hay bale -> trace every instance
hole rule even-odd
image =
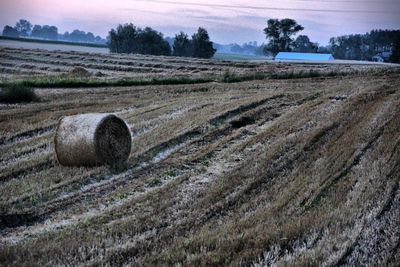
[[[78,67],[72,67],[74,68],[70,69],[69,74],[70,76],[77,77],[87,77],[91,76],[91,73],[89,71],[82,67],[76,66]]]
[[[99,71],[95,73],[95,76],[98,77],[102,77],[107,76],[105,74],[100,71]]]
[[[112,167],[118,168],[122,167],[130,155],[132,139],[130,131],[126,123],[120,118],[112,114],[104,114],[95,113],[91,114],[84,114],[64,117],[59,121],[54,139],[56,156],[59,163],[65,166],[89,166],[108,165]]]

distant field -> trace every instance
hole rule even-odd
[[[400,259],[400,69],[393,66],[380,65],[272,64],[264,62],[238,62],[181,58],[4,48],[0,48],[0,73],[3,83],[30,82],[43,101],[29,104],[0,104],[0,266],[315,266],[396,266]],[[133,137],[132,150],[126,169],[117,174],[105,167],[62,167],[55,161],[53,139],[57,122],[63,116],[91,112],[112,112],[126,119]],[[145,86],[114,86],[119,81],[149,81]],[[77,66],[85,68],[89,74],[84,77],[73,76],[70,70]],[[80,89],[70,86],[74,82],[81,82]],[[104,86],[92,87],[97,82],[104,82]],[[170,84],[155,84],[162,80]]]
[[[241,61],[258,60],[262,60],[266,61],[267,59],[266,57],[251,55],[232,54],[224,53],[218,53],[218,52],[214,55],[213,59],[218,60],[222,60]]]
[[[317,64],[299,63],[295,64],[283,63],[272,64],[265,61],[240,61],[212,60],[176,57],[116,54],[93,53],[78,51],[63,51],[59,49],[53,50],[0,47],[0,55],[2,59],[0,63],[0,78],[10,80],[29,78],[65,77],[75,67],[84,67],[89,73],[89,78],[93,80],[109,80],[132,79],[140,80],[152,78],[188,78],[193,79],[204,78],[208,80],[218,79],[224,76],[251,76],[256,74],[261,76],[291,74],[301,73],[305,76],[310,71],[325,75],[330,73],[339,74],[386,69],[391,67],[384,65],[375,65],[345,64]],[[93,48],[81,47],[90,50],[100,48]],[[78,46],[71,46],[72,48],[82,48]]]
[[[105,54],[109,54],[109,48],[97,47],[99,45],[80,45],[77,43],[60,42],[50,41],[24,40],[26,41],[12,40],[9,38],[0,38],[0,47],[15,49],[35,49],[52,51],[75,52],[90,53]],[[265,57],[249,55],[231,54],[217,52],[211,60],[223,61],[263,63],[278,64],[282,63],[287,64],[296,64],[327,65],[382,65],[395,65],[395,64],[364,61],[341,60],[321,61],[307,61],[291,60],[275,61]]]
[[[73,44],[65,44],[67,43],[62,44],[49,42],[50,43],[43,42],[31,41],[23,41],[3,39],[0,39],[0,47],[16,48],[31,49],[43,49],[51,51],[59,50],[62,51],[74,51],[81,52],[104,53],[109,53],[109,48],[95,47],[85,46]]]
[[[18,37],[14,37],[4,36],[0,35],[0,40],[8,40],[24,42],[38,43],[47,44],[57,44],[70,45],[81,46],[92,47],[107,48],[106,44],[89,43],[79,42],[75,42],[59,40],[52,40],[42,39],[30,38]]]

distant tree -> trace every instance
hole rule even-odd
[[[70,41],[79,42],[86,42],[87,38],[86,32],[76,29],[69,34],[69,39]]]
[[[241,54],[248,55],[252,55],[263,56],[264,54],[263,50],[264,48],[264,44],[260,45],[259,47],[257,43],[258,42],[254,41],[252,42],[244,43],[241,45],[234,43],[227,45],[214,45],[218,52],[227,53]]]
[[[162,34],[148,27],[143,30],[131,24],[119,25],[116,30],[112,29],[109,33],[107,40],[108,45],[111,52],[122,53],[138,53],[142,54],[163,55],[171,55],[171,48],[168,42],[164,39]]]
[[[213,48],[213,42],[211,42],[208,33],[205,29],[200,27],[197,32],[192,37],[192,41],[193,57],[200,58],[210,58],[214,55],[216,51],[217,50]]]
[[[20,19],[16,24],[14,28],[20,33],[20,36],[28,36],[31,31],[32,27],[32,24],[28,21],[24,19]]]
[[[81,42],[93,43],[106,44],[106,40],[99,36],[95,36],[94,33],[81,31],[77,29],[70,33],[66,32],[63,34],[59,34],[57,26],[41,25],[34,25],[32,28],[32,24],[26,20],[22,19],[17,22],[15,27],[13,28],[7,25],[3,31],[3,35],[15,37],[21,36],[37,38],[53,40],[58,40],[58,39],[70,41]]]
[[[183,32],[181,32],[175,36],[173,46],[173,55],[175,56],[186,57],[190,57],[192,54],[192,46],[191,42],[188,37],[188,35]]]
[[[3,30],[2,34],[3,36],[14,37],[19,37],[20,33],[12,27],[8,25],[6,25]]]
[[[395,42],[393,46],[392,53],[390,57],[390,61],[394,63],[400,63],[400,35]]]
[[[275,19],[269,19],[267,22],[267,27],[263,30],[266,35],[266,39],[269,41],[265,48],[265,53],[272,53],[274,57],[278,52],[283,51],[291,51],[292,49],[293,40],[291,37],[298,32],[303,30],[305,28],[298,24],[295,20],[289,19],[281,19],[283,20]]]
[[[62,37],[62,39],[67,40],[69,40],[70,36],[68,35],[70,35],[68,31],[61,35]]]
[[[142,54],[159,55],[171,55],[171,48],[169,44],[164,38],[162,33],[156,31],[149,27],[146,27],[146,28],[142,30],[140,28],[137,37],[137,45],[138,51],[136,52]]]
[[[353,36],[352,41],[352,49],[353,57],[355,60],[359,60],[363,59],[362,54],[362,38],[360,34],[357,34]]]
[[[44,25],[43,27],[42,25],[42,38],[52,40],[57,40],[58,38],[58,28],[55,26]]]
[[[65,33],[60,35],[60,39],[73,42],[87,43],[91,43],[106,44],[106,40],[100,37],[101,36],[96,36],[92,33],[90,32],[86,32],[76,29],[71,32],[72,33],[66,32]]]
[[[89,32],[86,33],[86,38],[85,42],[91,42],[89,43],[95,42],[95,37],[93,33]]]
[[[106,41],[102,38],[100,36],[96,36],[94,42],[100,44],[105,44]]]
[[[372,30],[371,32],[361,35],[360,34],[339,36],[340,37],[334,37],[330,39],[330,43],[331,51],[335,57],[339,59],[362,60],[371,60],[376,55],[380,55],[384,57],[385,61],[391,61],[392,59],[389,55],[392,53],[397,39],[400,38],[400,30]]]
[[[230,50],[231,50],[231,52],[240,54],[243,53],[243,49],[244,50],[240,45],[235,43],[236,44],[233,44]]]
[[[149,27],[143,29],[136,27],[131,23],[129,24],[120,25],[115,29],[111,29],[107,38],[107,43],[111,52],[122,53],[133,53],[157,55],[171,55],[171,47],[168,41],[163,37],[162,33],[156,31]],[[182,32],[176,36],[173,44],[174,48],[174,55],[181,56],[188,56],[200,58],[211,58],[214,54],[216,50],[213,48],[213,44],[210,40],[209,36],[206,30],[202,28],[199,28],[197,33],[192,36],[192,40],[189,40],[187,35]]]
[[[363,53],[361,45],[363,41],[363,37],[360,35],[344,35],[346,36],[341,36],[330,39],[330,44],[332,52],[336,58],[341,59],[356,60],[365,59],[367,50]],[[376,54],[372,53],[367,57],[371,58]]]
[[[242,50],[242,53],[247,54],[254,54],[254,52],[257,47],[257,43],[255,42],[248,42],[250,43],[245,43],[241,46]]]
[[[323,53],[328,54],[326,53],[331,53],[331,47],[329,46],[318,46],[317,53]]]
[[[115,53],[119,53],[119,46],[120,48],[119,40],[116,30],[112,29],[111,29],[107,37],[107,44],[109,48],[110,52]]]
[[[265,45],[263,44],[261,45],[256,47],[255,51],[254,49],[254,54],[260,56],[261,56],[265,55],[264,50],[265,52]]]
[[[31,37],[39,38],[43,38],[43,33],[42,26],[38,25],[34,25],[34,26],[31,33]]]
[[[133,53],[138,50],[137,49],[135,42],[138,32],[137,28],[131,23],[132,24],[119,25],[116,30],[113,29],[109,32],[108,41],[109,48],[111,52],[122,53]]]
[[[314,43],[312,43],[307,35],[299,35],[296,39],[293,44],[293,51],[297,52],[312,53],[316,53],[318,50],[318,44]]]

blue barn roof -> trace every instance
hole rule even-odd
[[[335,58],[331,55],[333,54],[328,54],[308,53],[288,52],[279,52],[275,58],[275,60],[332,60]]]

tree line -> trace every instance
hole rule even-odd
[[[372,30],[371,32],[364,34],[345,35],[333,38],[330,39],[330,48],[334,56],[341,59],[365,60],[369,60],[376,55],[380,55],[387,61],[395,62],[399,63],[400,60],[398,55],[400,51],[399,49],[400,41],[400,30]]]
[[[216,51],[213,47],[213,42],[211,42],[208,32],[203,28],[198,28],[197,32],[190,37],[185,33],[181,32],[174,37],[172,47],[164,37],[162,33],[156,31],[149,27],[143,29],[135,26],[131,23],[128,24],[120,25],[115,29],[112,29],[109,33],[107,39],[110,52],[121,53],[132,53],[170,56],[170,55],[182,57],[209,58],[213,56]]]
[[[43,25],[32,25],[29,21],[24,19],[20,19],[15,25],[14,27],[7,25],[4,27],[2,35],[12,37],[16,37],[35,38],[49,40],[55,40],[75,42],[90,43],[105,44],[107,41],[99,36],[95,36],[92,32],[85,32],[77,29],[72,31],[71,33],[67,32],[63,34],[59,34],[57,26]]]
[[[386,61],[400,63],[400,30],[373,30],[369,33],[339,36],[331,38],[328,46],[324,47],[311,41],[307,35],[299,35],[295,38],[293,37],[305,28],[292,19],[269,19],[264,32],[268,43],[259,46],[255,43],[248,43],[241,46],[235,44],[230,47],[232,52],[241,53],[265,54],[275,56],[279,52],[332,53],[336,59],[365,60],[371,60],[379,54]],[[120,53],[132,53],[186,57],[205,58],[212,58],[216,51],[215,47],[223,47],[212,42],[206,29],[200,27],[191,37],[183,32],[176,34],[174,38],[164,38],[163,34],[149,27],[142,28],[129,24],[120,25],[115,29],[111,29],[107,37],[107,44],[111,52]],[[42,25],[32,25],[29,21],[21,19],[13,27],[6,25],[3,30],[3,35],[14,37],[28,37],[52,40],[60,40],[93,43],[106,43],[104,39],[89,32],[77,30],[59,35],[57,26]]]
[[[268,43],[264,47],[264,53],[274,56],[279,52],[293,52],[322,53],[332,53],[336,59],[359,60],[372,60],[374,56],[379,55],[386,61],[396,63],[400,63],[400,30],[373,30],[369,33],[363,34],[347,35],[331,38],[328,47],[319,46],[318,43],[314,43],[305,35],[299,35],[295,40],[293,36],[305,28],[292,19],[268,19],[267,26],[264,30]]]
[[[134,26],[132,23],[120,25],[115,29],[111,29],[107,37],[107,41],[98,36],[94,36],[91,32],[86,32],[79,30],[75,30],[70,33],[59,34],[57,26],[41,25],[32,25],[28,20],[20,19],[13,28],[7,24],[3,30],[3,35],[11,37],[26,37],[50,40],[58,40],[88,43],[107,43],[111,53],[136,53],[141,54],[174,56],[202,58],[211,58],[216,51],[206,29],[200,27],[190,38],[186,33],[181,32],[174,37],[172,45],[164,38],[163,34],[149,27],[142,28]]]
[[[252,42],[244,43],[241,45],[235,43],[229,45],[230,47],[229,51],[237,54],[254,55],[256,55],[260,56],[264,55],[264,45],[260,45],[259,47],[256,41]],[[223,46],[219,46],[222,48],[223,50]]]
[[[258,45],[256,41],[252,42],[244,43],[241,45],[234,43],[227,45],[214,44],[216,49],[217,47],[217,51],[220,51],[224,53],[229,53],[249,55],[263,56],[264,55],[275,55],[282,50],[278,49],[273,49],[270,45],[267,49],[267,45],[263,43],[264,44]],[[311,42],[307,35],[300,35],[295,39],[293,39],[293,42],[289,45],[290,49],[284,49],[287,51],[299,52],[310,53],[327,53],[326,48],[321,46],[317,43]]]

